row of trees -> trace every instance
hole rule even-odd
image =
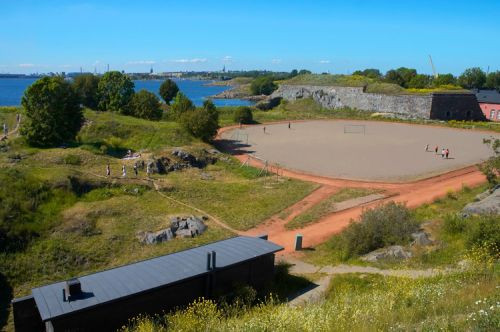
[[[377,69],[370,68],[353,72],[353,75],[359,75],[368,77],[378,81],[397,84],[405,88],[429,88],[447,85],[459,85],[464,88],[469,89],[480,89],[484,88],[500,90],[500,70],[487,74],[481,69],[477,67],[467,69],[460,75],[456,77],[452,74],[441,74],[436,77],[430,75],[418,74],[416,69],[401,67],[400,68],[388,70],[384,75]]]
[[[134,85],[129,77],[119,72],[115,71],[106,73],[100,78],[91,74],[78,76],[72,84],[59,77],[45,77],[37,81],[27,88],[22,99],[22,105],[26,111],[26,118],[20,131],[31,146],[52,146],[73,140],[80,129],[84,121],[82,106],[103,111],[110,111],[145,119],[158,120],[162,118],[163,112],[159,99],[155,94],[145,90],[134,93]],[[193,135],[205,141],[211,140],[216,134],[218,127],[218,113],[214,104],[210,101],[205,101],[202,108],[196,108],[192,102],[183,94],[179,90],[174,81],[167,80],[161,84],[159,92],[166,104],[173,102],[167,113],[170,118],[179,122]]]

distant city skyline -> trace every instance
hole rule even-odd
[[[218,71],[225,66],[226,70],[260,70],[289,71],[293,69],[306,69],[316,72],[347,74],[359,69],[376,68],[382,71],[403,66],[414,68],[429,75],[432,71],[427,55],[431,54],[438,73],[459,74],[469,67],[480,67],[484,70],[500,70],[500,45],[498,38],[500,31],[500,1],[486,0],[475,3],[468,1],[369,1],[301,1],[285,0],[243,2],[233,1],[159,1],[147,0],[139,2],[108,1],[18,0],[0,2],[0,32],[0,73],[32,73],[94,71],[102,73],[108,68],[128,72],[149,72],[151,67],[157,72],[180,71]]]

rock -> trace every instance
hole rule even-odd
[[[138,238],[140,242],[147,244],[152,244],[159,243],[172,240],[174,238],[174,234],[170,228],[166,228],[161,230],[157,232],[144,232],[138,235]]]
[[[413,246],[416,245],[421,246],[425,246],[433,244],[433,242],[429,237],[429,236],[426,232],[422,231],[417,232],[413,233],[411,235],[414,241],[410,244]]]
[[[200,176],[202,180],[213,180],[213,176],[211,174],[204,172],[202,172]]]
[[[386,247],[384,248],[378,249],[367,254],[362,257],[361,260],[369,262],[376,262],[383,259],[393,259],[398,260],[412,258],[412,254],[401,246],[397,245],[393,246]]]
[[[462,211],[462,214],[465,216],[476,215],[493,214],[497,215],[500,214],[500,188],[497,188],[489,195],[477,202],[473,202],[466,205]]]
[[[174,149],[171,154],[184,161],[191,165],[193,165],[197,164],[198,161],[196,157],[190,153],[182,149]]]

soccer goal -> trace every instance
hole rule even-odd
[[[344,125],[344,134],[361,134],[365,135],[366,131],[365,125]]]
[[[248,145],[248,133],[240,132],[242,131],[236,130],[238,131],[234,131],[231,137],[231,140],[237,141]]]

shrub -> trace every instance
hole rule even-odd
[[[172,113],[172,118],[175,119],[180,119],[181,115],[189,111],[191,111],[195,109],[195,107],[191,100],[185,96],[182,92],[178,92],[170,109],[170,113]]]
[[[162,111],[160,107],[160,103],[158,97],[153,93],[143,89],[137,93],[134,94],[131,100],[130,105],[130,114],[135,117],[140,118],[151,120],[157,120],[161,119],[162,115]]]
[[[252,111],[249,107],[243,106],[241,106],[236,109],[234,113],[233,118],[236,123],[249,124],[253,123],[253,116]]]
[[[190,111],[184,113],[181,118],[181,122],[185,129],[195,137],[199,138],[206,142],[211,141],[215,136],[219,127],[217,119],[214,114],[202,108]]]
[[[45,77],[38,80],[27,88],[22,99],[22,104],[26,111],[26,116],[21,129],[21,133],[27,140],[30,145],[43,147],[56,145],[75,138],[83,123],[83,114],[79,104],[79,98],[70,84],[60,77]]]
[[[81,164],[81,160],[80,156],[72,154],[68,154],[64,156],[62,160],[64,164],[71,165],[79,165]]]
[[[170,104],[170,103],[175,96],[176,96],[179,91],[177,84],[173,81],[169,79],[166,79],[161,85],[159,89],[159,93],[161,97],[162,97],[166,104]]]
[[[391,245],[408,243],[411,239],[410,235],[418,229],[418,224],[411,213],[404,204],[391,202],[376,208],[364,211],[360,217],[359,222],[353,222],[341,233],[332,239],[334,247],[342,252],[342,259],[347,259],[357,255],[363,255],[376,249]]]
[[[451,214],[444,217],[443,229],[446,233],[451,234],[456,234],[464,232],[467,226],[467,222],[466,219],[456,214]]]
[[[277,85],[274,82],[272,77],[268,76],[262,76],[264,77],[259,77],[253,80],[250,86],[250,87],[252,94],[257,95],[270,95],[273,91],[277,89]]]
[[[466,233],[466,243],[469,248],[482,245],[489,244],[494,245],[497,251],[491,255],[499,255],[498,248],[500,248],[500,218],[494,214],[490,216],[483,216],[476,219],[471,219],[469,222],[469,226]]]
[[[99,101],[98,108],[102,111],[112,111],[119,112],[123,114],[128,114],[129,112],[128,105],[134,93],[134,84],[129,77],[117,71],[110,71],[103,75],[98,84]]]

